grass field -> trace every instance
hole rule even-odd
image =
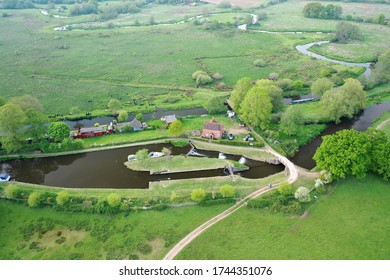
[[[371,175],[363,180],[348,179],[335,184],[335,191],[328,196],[324,196],[309,210],[309,214],[306,218],[292,217],[272,213],[266,210],[250,209],[244,208],[217,224],[194,241],[179,255],[178,259],[308,259],[382,259],[386,260],[390,258],[390,242],[388,238],[390,227],[389,210],[390,189],[388,183],[377,177]]]
[[[90,111],[96,114],[109,114],[105,109],[109,98],[117,98],[123,101],[123,109],[130,111],[150,111],[155,107],[178,108],[202,106],[214,93],[197,88],[191,76],[194,71],[202,69],[195,59],[199,57],[211,73],[220,72],[224,77],[221,82],[232,87],[239,78],[246,76],[256,79],[268,77],[271,72],[278,72],[281,78],[299,79],[309,82],[319,77],[319,69],[332,64],[310,59],[295,52],[294,45],[322,39],[324,35],[314,34],[306,34],[302,36],[288,36],[269,34],[259,34],[240,32],[234,28],[218,30],[213,32],[203,30],[191,24],[168,26],[143,27],[126,29],[56,32],[51,29],[58,25],[77,21],[79,17],[68,19],[58,19],[42,15],[36,10],[6,10],[10,17],[0,17],[1,48],[0,80],[2,96],[6,98],[26,94],[31,94],[40,100],[48,114],[68,114],[71,107],[78,106],[82,113]],[[126,104],[142,96],[151,100],[143,106]],[[253,65],[254,59],[266,57],[268,65],[260,69]],[[179,96],[179,101],[175,103],[163,103],[170,96]],[[84,21],[89,19],[83,16],[79,20]],[[195,95],[185,96],[188,91]]]
[[[363,36],[363,40],[344,44],[328,44],[320,46],[316,46],[312,49],[326,56],[355,62],[360,62],[373,61],[377,54],[381,53],[387,49],[390,42],[390,27],[381,25],[364,23],[350,22],[360,28]],[[268,7],[264,11],[268,13],[268,17],[265,21],[261,21],[260,29],[275,31],[311,31],[334,32],[336,29],[336,25],[341,21],[335,20],[326,20],[305,18],[302,13],[302,10],[307,1],[297,0],[291,0],[280,4]],[[382,4],[364,3],[322,2],[322,4],[327,4],[331,3],[343,6],[343,15],[350,14],[355,16],[370,17],[377,14],[382,13],[388,16],[390,12],[390,6]]]
[[[93,260],[100,259],[160,259],[168,252],[171,247],[188,233],[206,220],[223,211],[229,205],[224,205],[205,207],[189,207],[170,209],[162,212],[152,211],[147,211],[135,213],[130,213],[127,217],[122,214],[114,215],[102,215],[62,213],[56,212],[50,209],[30,209],[25,206],[0,200],[0,212],[4,214],[0,218],[0,233],[2,237],[0,241],[0,259],[4,260],[27,259],[89,259]]]

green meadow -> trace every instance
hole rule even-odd
[[[378,259],[386,260],[390,258],[390,242],[387,237],[390,227],[389,210],[390,189],[387,182],[378,177],[371,175],[361,180],[349,179],[338,182],[333,185],[327,194],[319,196],[318,200],[308,211],[304,218],[297,216],[287,216],[264,209],[253,209],[243,208],[220,222],[197,238],[179,254],[178,259],[296,259],[300,260],[321,259]]]
[[[41,14],[36,10],[7,10],[8,17],[0,17],[1,48],[0,82],[3,97],[7,98],[27,94],[35,95],[42,103],[47,114],[68,114],[73,106],[78,106],[82,113],[92,111],[94,115],[105,115],[112,113],[104,110],[109,99],[116,98],[123,101],[122,108],[130,112],[151,111],[156,106],[164,108],[183,108],[204,105],[209,98],[219,94],[214,84],[208,85],[206,90],[196,87],[195,81],[190,77],[195,70],[207,70],[211,73],[220,73],[225,77],[220,81],[231,88],[240,77],[248,76],[254,79],[267,78],[271,72],[279,73],[280,78],[301,79],[307,84],[320,76],[319,70],[332,64],[321,61],[313,60],[296,52],[293,45],[319,40],[326,35],[316,34],[306,34],[299,36],[289,36],[270,34],[260,34],[240,31],[233,27],[210,31],[189,23],[178,25],[93,30],[53,31],[54,27],[67,23],[86,20],[85,16],[60,19],[49,17]],[[150,99],[153,105],[145,104],[141,106],[128,103],[140,96]],[[260,68],[255,67],[252,62],[259,58],[266,58],[267,66]],[[163,103],[167,98],[180,95],[180,100],[174,103]],[[217,16],[231,18],[233,14],[222,14]],[[189,92],[195,96],[185,96]]]

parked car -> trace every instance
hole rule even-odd
[[[230,140],[233,140],[234,139],[234,135],[230,133],[228,136],[229,141]]]
[[[9,174],[5,173],[1,173],[0,176],[0,182],[5,182],[10,181],[11,177]]]

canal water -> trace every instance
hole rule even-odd
[[[172,151],[172,155],[187,154],[191,147],[175,147],[169,144],[154,144],[145,146],[138,146],[109,150],[54,157],[27,159],[18,159],[1,163],[1,170],[7,172],[18,181],[23,182],[70,188],[130,188],[134,189],[143,188],[148,188],[150,182],[154,181],[182,179],[224,176],[223,169],[207,170],[158,175],[150,175],[149,172],[129,170],[124,164],[129,154],[134,154],[140,149],[146,148],[150,151],[161,151],[163,147],[169,147]],[[252,160],[247,160],[246,165],[250,167],[250,170],[242,172],[241,176],[252,179],[266,177],[284,170],[284,165],[272,165],[264,162]],[[209,157],[218,157],[218,152],[197,150],[201,153],[205,154]],[[239,160],[240,156],[234,155],[228,155],[227,159]]]

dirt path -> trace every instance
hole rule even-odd
[[[197,237],[206,230],[221,220],[227,217],[245,205],[248,199],[255,198],[261,195],[277,188],[277,185],[274,185],[272,188],[264,187],[250,194],[242,200],[223,212],[207,221],[190,233],[172,248],[169,252],[162,260],[173,260],[177,255],[180,252],[190,243]]]
[[[390,119],[388,119],[382,122],[376,126],[377,127],[375,128],[380,130],[381,129],[390,122]]]

